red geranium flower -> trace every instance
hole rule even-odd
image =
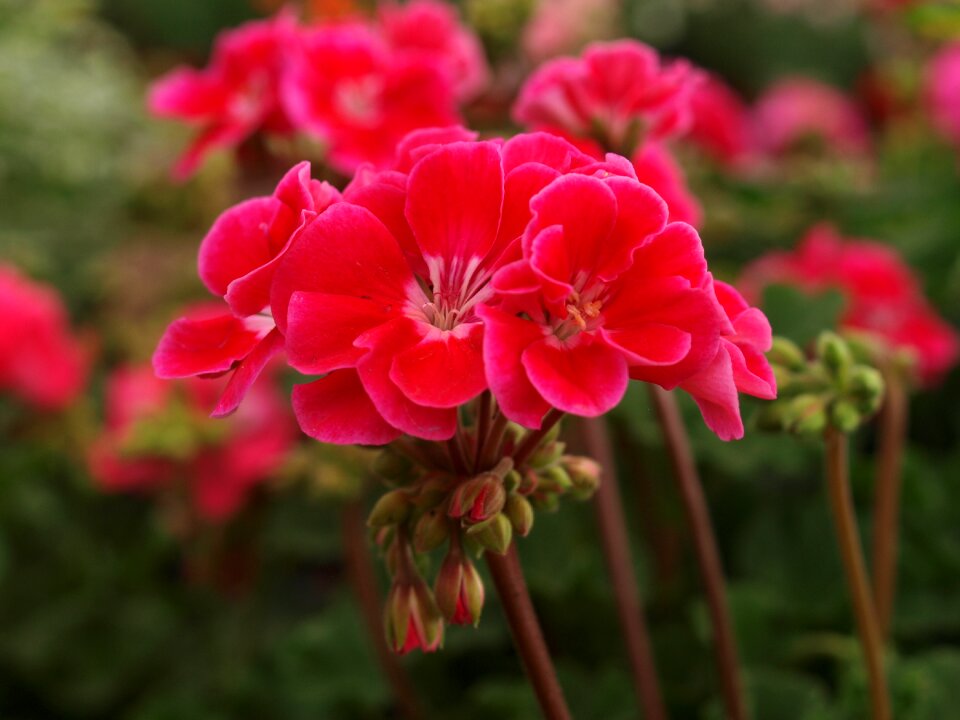
[[[960,147],[960,42],[955,42],[946,46],[931,60],[926,71],[925,98],[929,114],[935,126],[944,137]]]
[[[604,148],[630,155],[647,139],[656,140],[683,133],[690,121],[690,97],[700,77],[687,62],[679,60],[663,66],[656,50],[634,40],[590,44],[580,58],[562,58],[545,63],[526,81],[512,113],[517,122],[530,128],[597,140]]]
[[[689,189],[682,169],[668,150],[659,143],[647,143],[633,157],[632,162],[638,180],[654,189],[666,203],[669,211],[669,220],[687,223],[698,227],[702,219],[702,207]]]
[[[60,298],[52,288],[25,279],[14,267],[0,265],[0,304],[4,318],[0,326],[0,390],[8,391],[39,408],[51,410],[61,409],[71,404],[84,388],[89,372],[90,352],[70,331],[67,314]]]
[[[780,155],[811,139],[821,142],[828,150],[845,155],[862,154],[869,149],[869,135],[865,120],[856,105],[840,91],[811,78],[795,77],[779,81],[758,100],[753,112],[754,130],[760,149],[769,154]]]
[[[458,120],[452,80],[434,58],[418,53],[393,51],[384,39],[369,27],[358,24],[342,24],[305,31],[290,61],[289,71],[284,77],[283,94],[286,107],[299,128],[315,134],[327,145],[327,161],[337,169],[348,174],[366,162],[383,168],[392,162],[397,144],[408,132],[420,128],[452,124]]]
[[[292,133],[293,128],[280,102],[279,89],[285,54],[296,37],[297,29],[292,14],[282,13],[274,19],[251,22],[221,34],[216,41],[209,65],[205,69],[178,68],[156,81],[151,88],[148,100],[149,109],[157,115],[179,119],[199,126],[201,132],[177,163],[173,171],[176,178],[185,179],[195,172],[207,153],[218,147],[233,147],[258,131],[284,135]]]
[[[766,285],[777,283],[793,284],[812,292],[835,288],[845,293],[846,303],[840,322],[843,327],[871,332],[894,348],[907,350],[915,356],[921,380],[933,384],[955,364],[960,353],[960,341],[956,330],[940,319],[924,297],[917,281],[909,268],[893,249],[874,241],[856,238],[843,238],[831,225],[821,224],[812,228],[793,252],[774,252],[756,261],[744,271],[741,286],[747,296],[756,300]]]
[[[251,385],[271,358],[283,349],[283,340],[271,317],[263,313],[269,301],[270,288],[277,265],[304,226],[341,197],[330,184],[311,179],[309,162],[303,162],[291,169],[280,182],[273,195],[244,201],[221,214],[201,244],[199,259],[199,275],[211,292],[225,299],[232,313],[208,307],[193,311],[173,322],[159,342],[153,361],[156,372],[161,378],[177,378],[199,375],[210,376],[236,370],[213,414],[221,417],[234,411]]]
[[[435,0],[413,0],[403,4],[385,3],[380,6],[379,14],[382,31],[391,48],[399,53],[408,53],[440,66],[447,75],[459,99],[468,100],[482,91],[489,81],[489,72],[481,44],[475,34],[459,22],[456,12],[451,5]]]
[[[730,167],[739,167],[747,161],[754,150],[750,112],[743,100],[719,77],[711,73],[705,73],[704,78],[691,97],[691,111],[692,121],[688,135],[689,140],[701,148],[716,161]]]
[[[243,408],[226,422],[211,421],[207,416],[207,409],[218,391],[217,384],[196,379],[172,382],[158,379],[149,366],[123,368],[115,371],[108,381],[106,426],[104,432],[91,448],[90,470],[101,489],[115,492],[176,490],[177,483],[182,483],[197,514],[208,521],[221,521],[233,515],[241,506],[252,488],[266,479],[280,467],[294,440],[294,429],[280,397],[269,384],[259,383],[253,387]]]

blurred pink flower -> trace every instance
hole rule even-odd
[[[921,380],[929,384],[936,383],[957,361],[960,351],[960,339],[956,330],[939,317],[923,295],[920,286],[910,269],[893,249],[875,241],[857,238],[844,238],[829,224],[820,224],[810,229],[794,251],[769,253],[746,268],[739,284],[745,295],[753,301],[758,301],[764,287],[771,284],[794,284],[813,293],[835,288],[844,293],[847,302],[839,322],[843,327],[870,332],[893,348],[909,351],[916,359]]]
[[[118,368],[107,381],[106,428],[90,449],[89,462],[92,475],[102,490],[113,492],[177,491],[177,483],[182,483],[194,510],[200,518],[214,522],[227,519],[240,509],[252,488],[279,469],[294,441],[295,430],[285,404],[277,391],[266,382],[255,384],[241,410],[226,421],[209,420],[207,410],[223,383],[213,383],[193,378],[180,381],[159,380],[149,366]]]
[[[612,33],[618,12],[618,3],[611,0],[539,0],[523,34],[522,45],[526,55],[537,63],[559,55],[577,53],[587,42],[603,39]]]
[[[844,155],[855,155],[868,151],[870,143],[868,127],[860,111],[852,100],[834,88],[811,78],[795,77],[781,80],[768,89],[755,105],[753,113],[754,130],[760,150],[773,155],[781,155],[812,139],[823,144],[828,151]]]
[[[454,124],[458,119],[453,80],[431,54],[393,51],[384,39],[371,27],[353,22],[306,30],[291,57],[289,71],[284,78],[282,92],[286,108],[298,128],[315,135],[327,146],[327,162],[339,171],[349,174],[365,163],[384,168],[392,162],[397,144],[410,130]]]
[[[54,288],[36,283],[24,277],[12,266],[0,264],[0,306],[3,318],[0,328],[0,390],[9,392],[26,402],[45,410],[61,409],[71,404],[83,390],[88,377],[91,353],[71,332],[66,310]]]
[[[562,135],[595,140],[606,151],[613,151],[629,156],[646,141],[663,139],[686,131],[690,121],[690,98],[699,80],[699,73],[681,59],[664,65],[655,49],[634,40],[622,40],[614,42],[590,44],[579,58],[561,58],[547,62],[533,73],[523,87],[513,109],[514,120],[531,129],[554,132]]]
[[[443,68],[460,100],[468,100],[479,94],[489,82],[489,70],[480,41],[470,29],[460,23],[453,5],[438,0],[414,0],[402,4],[387,2],[380,5],[379,12],[380,24],[385,38],[390,47],[399,54],[408,54]]]
[[[632,159],[634,169],[638,180],[654,189],[666,203],[669,211],[669,220],[683,222],[699,227],[702,218],[702,207],[689,189],[682,169],[667,149],[659,143],[647,143]]]
[[[738,167],[747,162],[754,149],[753,142],[750,111],[739,95],[717,75],[708,73],[691,97],[691,107],[692,123],[687,138],[702,149],[716,161],[728,167]]]
[[[330,205],[339,201],[340,193],[327,183],[311,179],[309,162],[301,162],[288,171],[271,196],[248,199],[226,210],[215,222],[201,244],[198,263],[200,277],[211,292],[224,298],[229,308],[212,305],[192,309],[171,324],[159,342],[152,362],[159,377],[170,379],[192,376],[216,376],[232,371],[231,379],[212,414],[219,417],[233,412],[266,365],[283,348],[283,339],[272,318],[265,312],[276,267],[300,231]]]
[[[926,70],[925,89],[925,99],[928,113],[937,129],[946,139],[960,147],[960,42],[955,42],[944,47],[930,62]]]
[[[196,171],[206,154],[217,148],[235,147],[258,131],[284,135],[292,133],[293,127],[281,104],[279,94],[280,76],[284,68],[284,55],[296,40],[297,28],[292,14],[282,13],[272,19],[247,23],[218,35],[208,67],[201,70],[183,67],[175,69],[151,85],[147,105],[155,115],[178,119],[197,126],[199,133],[172,170],[176,179],[184,180]]]

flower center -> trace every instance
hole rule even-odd
[[[554,333],[559,339],[564,340],[580,332],[596,330],[602,323],[602,317],[601,312],[604,302],[603,286],[598,284],[582,293],[574,290],[568,297],[564,307],[567,316],[558,320],[554,326]]]

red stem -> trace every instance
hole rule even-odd
[[[883,663],[883,647],[871,594],[849,487],[847,437],[832,427],[825,432],[827,476],[829,496],[837,532],[837,537],[850,594],[868,676],[873,720],[890,720],[892,716]]]
[[[515,646],[520,655],[544,716],[548,720],[570,720],[570,714],[529,595],[515,547],[512,543],[506,555],[502,556],[488,551],[484,555],[510,627]]]
[[[523,464],[538,447],[543,439],[564,415],[562,411],[553,408],[545,415],[540,428],[529,432],[514,452],[513,457],[515,467],[520,468]]]
[[[378,591],[375,569],[370,555],[362,502],[358,499],[346,502],[341,512],[342,536],[345,563],[350,582],[382,672],[389,684],[402,716],[408,720],[416,720],[423,717],[422,707],[408,675],[396,656],[387,646],[382,614],[382,600]]]
[[[896,369],[887,365],[883,370],[886,386],[886,394],[879,420],[879,448],[876,467],[873,544],[873,591],[881,637],[886,640],[890,634],[896,587],[897,555],[899,528],[899,512],[903,457],[908,424],[908,400],[905,386]]]
[[[663,431],[665,444],[669,455],[691,533],[713,627],[715,652],[723,699],[728,720],[745,720],[747,713],[743,697],[737,649],[727,601],[725,583],[720,555],[708,508],[686,431],[674,395],[655,385],[649,384],[650,394]]]
[[[617,478],[614,454],[606,422],[601,418],[585,418],[581,422],[586,450],[603,467],[603,475],[595,497],[594,505],[602,549],[610,577],[620,622],[634,678],[635,689],[646,720],[666,720],[667,714],[660,689],[653,653],[630,551],[628,530],[625,522]]]

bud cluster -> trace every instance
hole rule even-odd
[[[550,510],[557,508],[561,494],[580,499],[590,498],[599,483],[599,465],[588,458],[565,455],[557,426],[545,434],[529,457],[516,467],[513,457],[528,431],[508,423],[503,429],[497,461],[482,459],[476,439],[467,434],[465,453],[475,460],[473,473],[457,467],[440,445],[404,439],[382,450],[374,463],[374,471],[390,489],[374,504],[367,521],[384,555],[393,582],[386,605],[386,627],[389,645],[401,654],[415,648],[432,651],[442,642],[443,624],[478,624],[484,603],[484,585],[473,560],[486,552],[506,554],[515,535],[525,537],[533,526],[535,509]],[[444,552],[431,589],[424,577],[433,553]]]
[[[816,435],[821,433],[829,426],[845,433],[852,432],[879,409],[884,395],[884,383],[881,373],[869,364],[872,354],[862,343],[845,339],[834,333],[822,332],[815,342],[813,357],[809,358],[795,343],[780,337],[774,339],[773,345],[767,356],[775,372],[779,393],[778,399],[766,405],[758,416],[758,424],[762,429]]]

